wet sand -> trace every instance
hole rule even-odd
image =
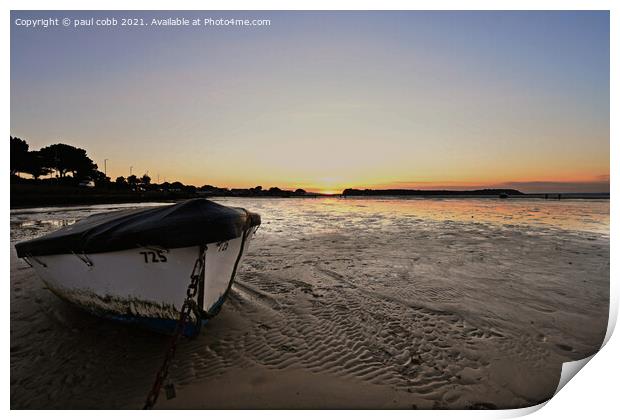
[[[161,397],[156,408],[507,408],[534,405],[551,397],[559,380],[561,363],[593,354],[601,345],[607,325],[609,293],[609,202],[569,202],[478,200],[292,200],[242,199],[221,201],[260,212],[264,221],[240,269],[230,300],[196,340],[182,340],[169,375],[177,390],[176,399]],[[11,408],[141,408],[161,361],[169,338],[92,317],[54,297],[11,249]],[[11,243],[47,232],[107,206],[94,206],[78,208],[22,210],[11,214]]]

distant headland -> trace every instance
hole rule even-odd
[[[525,194],[520,191],[513,189],[488,189],[466,190],[427,190],[405,189],[363,189],[345,189],[342,193],[343,196],[426,196],[501,196],[505,195],[510,196],[520,196]]]

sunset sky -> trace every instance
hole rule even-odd
[[[525,191],[609,191],[609,13],[601,12],[174,12],[55,12],[49,13],[13,12],[11,34],[11,135],[26,139],[34,150],[57,141],[83,147],[102,170],[105,157],[109,176],[147,173],[157,182],[180,180],[189,184],[233,187],[274,186],[328,192],[350,187],[385,188],[444,188],[513,187]],[[154,17],[271,19],[271,27],[66,28],[28,29],[14,25],[15,19],[49,17],[143,17],[148,23]]]

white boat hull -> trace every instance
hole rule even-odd
[[[200,253],[200,246],[166,250],[153,248],[137,248],[126,250],[86,255],[65,254],[31,257],[27,259],[48,288],[60,297],[93,313],[121,320],[139,323],[151,323],[155,329],[167,330],[177,320],[184,301],[194,265]],[[217,312],[226,295],[242,256],[246,251],[251,238],[255,232],[255,227],[246,232],[246,240],[239,237],[228,241],[207,244],[205,255],[205,276],[197,297],[200,308],[206,313]],[[161,328],[156,327],[159,321],[169,321]]]

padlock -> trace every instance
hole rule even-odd
[[[169,400],[175,398],[176,396],[176,391],[174,385],[175,384],[169,383],[165,385],[166,398]]]

